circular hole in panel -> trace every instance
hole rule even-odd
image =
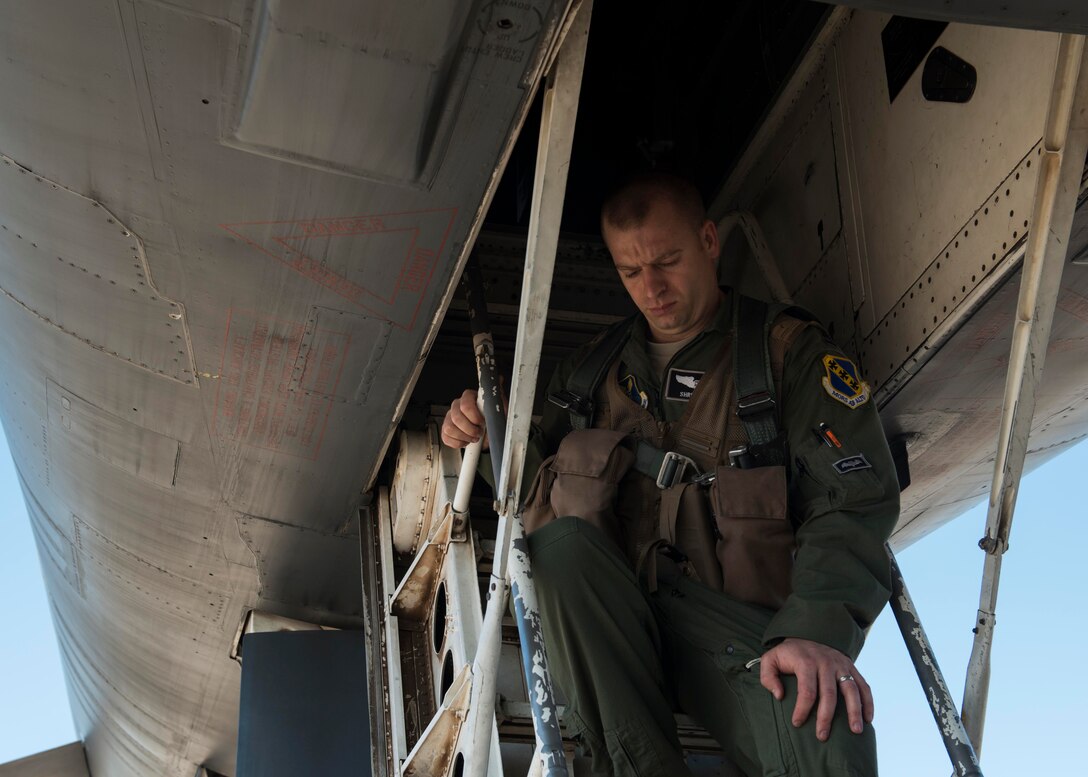
[[[447,611],[447,594],[444,580],[438,587],[436,598],[433,609],[433,646],[436,653],[439,652],[444,639]]]
[[[463,777],[465,760],[462,753],[458,753],[455,759],[452,772],[452,777]]]
[[[443,663],[440,683],[440,687],[438,696],[439,700],[444,699],[444,696],[451,686],[454,678],[454,671],[452,651],[447,651]]]

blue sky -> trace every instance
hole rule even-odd
[[[1004,562],[982,764],[986,777],[1019,777],[1024,774],[1065,773],[1080,757],[1080,715],[1088,688],[1082,664],[1086,631],[1083,621],[1083,547],[1086,496],[1080,491],[1088,459],[1088,444],[1082,443],[1023,480],[1010,546]],[[0,648],[0,764],[73,741],[75,736],[37,554],[23,502],[4,439],[0,439],[0,592],[0,620],[4,625]],[[978,599],[983,555],[975,543],[984,531],[985,511],[979,506],[900,554],[899,561],[954,696],[961,697]],[[858,665],[875,690],[882,777],[949,774],[950,765],[893,619],[886,610],[876,625]]]

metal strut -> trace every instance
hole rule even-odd
[[[1045,125],[1034,205],[1015,320],[985,535],[979,544],[986,554],[973,644],[965,686],[962,718],[977,753],[981,751],[990,676],[990,660],[1002,555],[1008,548],[1013,512],[1028,445],[1028,439],[1049,340],[1088,144],[1088,76],[1085,69],[1084,36],[1062,34],[1060,39],[1052,92]]]
[[[955,777],[982,777],[977,756],[971,743],[935,656],[894,555],[889,546],[887,550],[890,562],[892,589],[890,605],[903,637],[909,654],[929,704],[954,770]]]
[[[545,89],[521,297],[509,410],[504,416],[501,399],[481,383],[496,484],[499,518],[488,602],[472,672],[474,679],[469,707],[469,730],[473,744],[465,767],[468,777],[485,777],[491,734],[495,718],[496,686],[501,641],[501,624],[508,588],[512,594],[539,754],[546,777],[566,777],[567,773],[554,694],[542,637],[540,613],[535,594],[520,513],[520,492],[557,247],[593,0],[583,0],[560,48]]]

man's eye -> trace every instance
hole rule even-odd
[[[629,279],[633,278],[637,276],[639,272],[638,270],[632,270],[630,271],[626,271],[622,272],[623,277]]]

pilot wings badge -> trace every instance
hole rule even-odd
[[[869,384],[861,379],[857,366],[849,359],[844,356],[831,354],[826,354],[822,359],[826,374],[822,380],[823,387],[831,397],[852,409],[862,406],[871,398],[871,392]]]

